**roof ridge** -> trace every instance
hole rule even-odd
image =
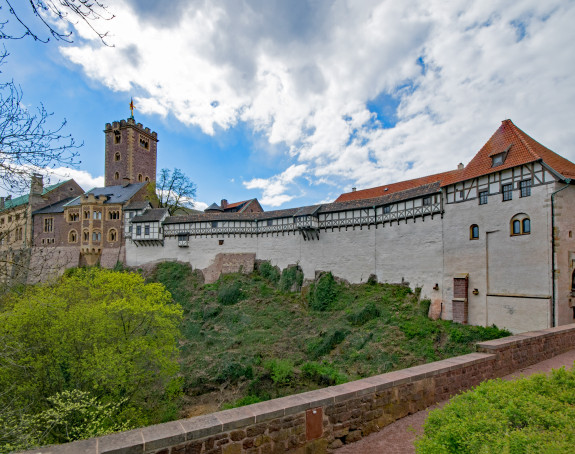
[[[530,154],[535,158],[538,159],[542,159],[542,157],[537,154],[532,148],[525,138],[519,132],[523,132],[509,119],[505,120],[507,122],[511,125],[511,130],[527,149]]]

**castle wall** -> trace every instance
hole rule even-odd
[[[575,289],[573,289],[575,283],[573,279],[575,271],[575,210],[572,209],[575,204],[575,187],[572,186],[558,193],[554,198],[555,228],[554,234],[555,238],[556,264],[555,272],[556,284],[556,320],[558,325],[572,323],[575,318],[574,308],[575,304]],[[556,184],[553,190],[556,191],[566,186],[561,184]]]
[[[520,332],[551,327],[550,313],[552,289],[551,284],[551,250],[550,246],[551,230],[550,195],[555,185],[546,184],[531,188],[531,196],[520,198],[518,189],[513,191],[513,200],[503,202],[501,193],[489,195],[487,204],[479,205],[478,199],[445,205],[444,228],[443,233],[445,274],[443,280],[443,298],[447,318],[452,319],[451,309],[453,297],[453,279],[457,274],[469,273],[468,320],[469,324],[489,326],[494,323],[501,328],[506,328],[514,332]],[[527,214],[531,221],[531,234],[511,236],[511,221],[514,216],[521,213]],[[473,223],[479,227],[479,239],[470,239],[470,227]],[[472,294],[476,288],[478,295]]]
[[[179,247],[177,237],[165,237],[163,246],[137,246],[129,240],[126,245],[127,264],[133,267],[160,260],[176,260],[188,262],[195,268],[206,269],[213,263],[217,254],[255,253],[258,260],[267,260],[283,269],[292,264],[299,264],[306,279],[313,279],[317,270],[330,271],[336,276],[354,283],[366,282],[370,274],[375,274],[381,282],[396,283],[409,282],[412,287],[423,287],[423,295],[432,298],[439,298],[439,293],[433,290],[435,283],[441,282],[442,270],[442,221],[440,216],[427,216],[424,221],[420,218],[404,220],[397,223],[374,226],[351,227],[331,230],[320,230],[318,238],[305,241],[299,232],[252,235],[239,235],[189,236],[189,247]]]

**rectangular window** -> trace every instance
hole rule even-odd
[[[94,211],[93,214],[93,219],[98,220],[102,219],[101,218],[101,212],[99,211]]]
[[[150,233],[150,227],[149,225],[145,225],[144,228],[144,235],[148,236]]]
[[[502,184],[503,201],[507,201],[512,200],[512,193],[513,185],[511,184],[504,184],[503,186]]]
[[[52,232],[53,230],[53,218],[48,218],[44,219],[44,232]]]
[[[488,203],[488,191],[483,191],[479,193],[479,205],[483,205]]]
[[[212,228],[217,228],[218,226],[218,221],[212,221],[211,224]]]
[[[136,227],[136,235],[139,235],[137,236],[141,235],[141,226],[139,225],[137,226]]]
[[[273,220],[269,219],[271,220],[267,220],[267,226],[272,226],[273,224]]]
[[[432,202],[432,200],[430,196],[423,198],[423,206],[431,206]]]
[[[531,187],[532,183],[531,180],[522,180],[524,181],[520,181],[519,185],[520,189],[521,192],[520,197],[527,197],[531,195]]]
[[[386,214],[390,213],[391,211],[391,205],[385,205],[383,208],[383,213]]]

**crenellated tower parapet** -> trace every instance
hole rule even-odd
[[[135,121],[132,116],[126,120],[116,121],[112,123],[106,123],[104,131],[105,135],[105,186],[121,185],[126,183],[155,182],[156,178],[157,152],[157,133]]]

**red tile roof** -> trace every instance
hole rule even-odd
[[[575,178],[575,164],[560,156],[542,145],[517,127],[510,119],[503,121],[498,129],[462,171],[444,180],[441,186],[447,185],[521,165],[541,160],[562,176],[568,178]],[[502,165],[492,167],[492,157],[500,153],[507,153]]]
[[[415,188],[420,186],[438,182],[440,183],[447,178],[451,178],[452,175],[461,172],[461,170],[453,170],[414,179],[399,182],[367,189],[350,192],[341,194],[334,202],[344,202],[354,200],[359,200],[379,197]]]
[[[342,194],[334,202],[342,202],[366,199],[383,196],[429,184],[439,182],[441,187],[513,167],[541,160],[559,174],[566,178],[575,178],[575,164],[548,149],[532,138],[516,126],[510,119],[503,121],[501,125],[474,157],[463,169],[449,171],[419,178]],[[492,157],[501,153],[506,153],[505,159],[502,165],[492,167]]]

